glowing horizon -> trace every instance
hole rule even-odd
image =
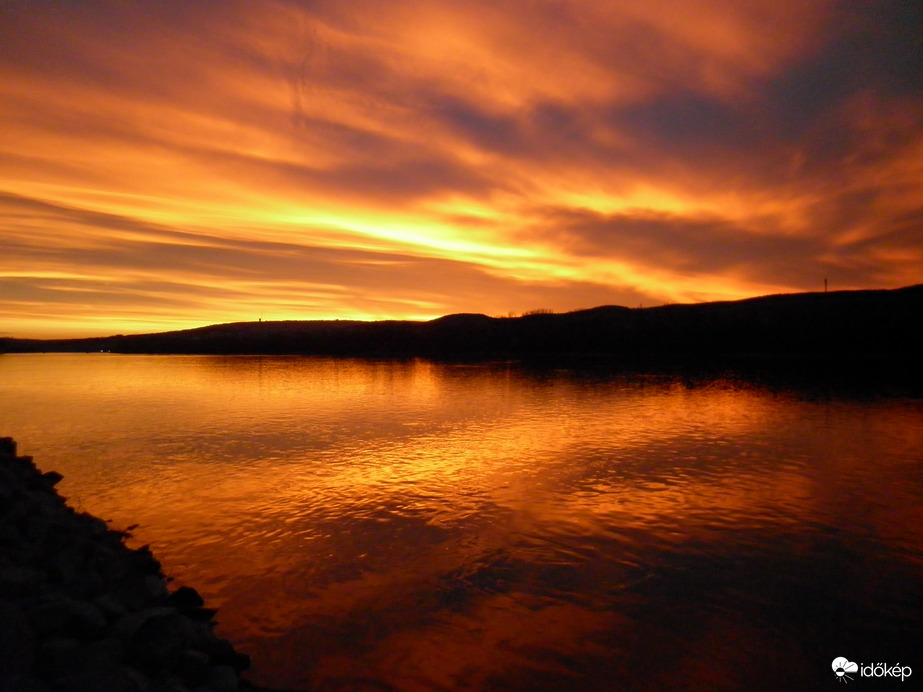
[[[460,311],[500,315],[544,308],[561,312],[607,304],[635,305],[727,299],[809,290],[896,287],[920,282],[923,270],[923,88],[916,77],[923,68],[904,2],[845,4],[814,0],[787,6],[765,0],[627,1],[508,2],[405,0],[389,3],[318,0],[134,4],[111,0],[30,2],[10,0],[0,13],[0,336],[47,338],[161,331],[225,322],[286,319],[429,319]]]

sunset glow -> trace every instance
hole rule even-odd
[[[457,311],[504,315],[540,308],[564,311],[611,303],[629,306],[739,298],[781,292],[854,288],[891,288],[920,282],[923,270],[923,61],[912,3],[891,1],[672,0],[655,4],[634,0],[466,0],[183,2],[8,0],[0,12],[0,336],[52,337],[157,331],[256,319],[429,319]]]

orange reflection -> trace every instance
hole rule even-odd
[[[794,609],[784,588],[776,597],[762,589],[774,564],[787,572],[779,583],[830,585],[830,544],[852,555],[866,544],[857,597],[869,590],[868,573],[887,561],[876,583],[894,587],[887,570],[913,565],[923,543],[915,469],[921,439],[920,406],[913,400],[848,401],[733,382],[543,371],[530,374],[505,365],[465,366],[311,358],[122,356],[98,355],[3,356],[0,396],[11,432],[40,441],[24,447],[43,467],[64,473],[61,489],[74,505],[113,521],[115,527],[138,523],[136,541],[152,544],[168,573],[199,588],[221,612],[221,626],[260,661],[269,684],[308,688],[358,673],[409,691],[431,689],[462,674],[473,682],[520,672],[568,676],[576,660],[582,673],[598,655],[619,665],[636,660],[652,642],[671,641],[691,668],[699,646],[727,642],[726,628],[763,642],[748,616],[765,608]],[[727,609],[691,600],[678,585],[726,599]],[[730,597],[712,570],[723,566],[737,571]],[[682,611],[692,633],[670,631],[672,608]]]

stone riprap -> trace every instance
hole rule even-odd
[[[206,608],[197,591],[186,586],[170,592],[160,564],[147,547],[133,549],[124,544],[127,533],[111,530],[103,520],[71,509],[54,488],[62,476],[54,472],[42,473],[28,456],[17,456],[15,440],[0,437],[0,692],[229,692],[258,689],[240,675],[249,665],[249,658],[214,633],[214,610]]]

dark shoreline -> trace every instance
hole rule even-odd
[[[57,472],[41,472],[29,456],[17,456],[15,440],[0,437],[0,623],[0,692],[271,692],[242,677],[251,660],[213,632],[215,610],[206,607],[198,592],[187,586],[171,591],[159,563],[146,546],[135,550],[125,545],[126,533],[110,529],[103,520],[71,509],[53,487],[63,478]]]
[[[491,317],[480,314],[450,315],[426,322],[400,321],[361,322],[344,320],[253,322],[223,324],[172,332],[54,340],[0,338],[0,353],[53,352],[90,352],[225,355],[312,355],[379,358],[425,358],[450,361],[584,362],[647,367],[660,364],[778,364],[838,361],[915,360],[923,350],[923,339],[915,325],[923,311],[923,284],[899,289],[787,294],[733,301],[637,308],[606,306],[560,314],[542,311],[517,317]]]

